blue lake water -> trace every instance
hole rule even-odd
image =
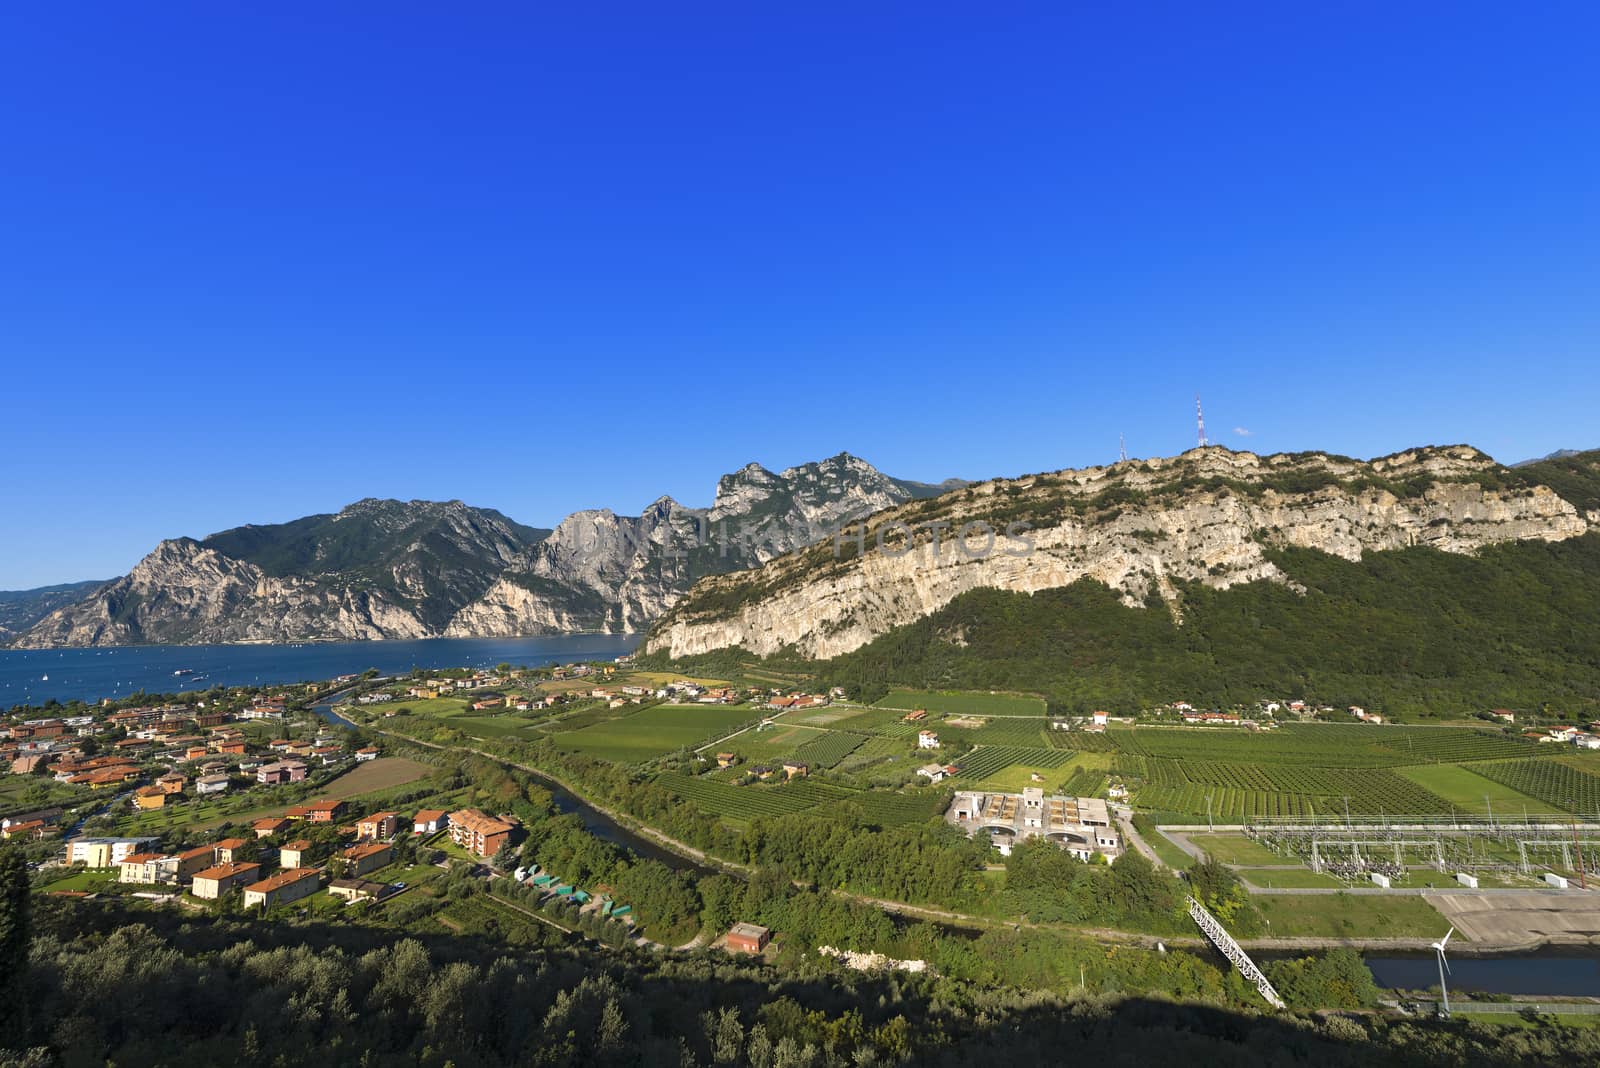
[[[610,659],[634,650],[642,639],[636,635],[568,635],[545,637],[486,639],[438,639],[272,645],[141,646],[54,650],[0,650],[0,708],[41,703],[47,699],[97,701],[103,697],[122,697],[137,692],[174,693],[223,685],[277,684],[321,680],[374,668],[384,675],[408,672],[415,668],[484,667],[504,662],[526,667],[576,661]]]

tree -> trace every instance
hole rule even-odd
[[[0,848],[0,1005],[6,1008],[0,1015],[0,1047],[19,1048],[25,1044],[28,1022],[28,961],[30,938],[30,908],[28,872],[23,851],[12,846]]]

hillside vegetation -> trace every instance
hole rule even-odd
[[[1196,582],[1182,585],[1183,623],[1164,610],[1127,607],[1109,587],[1089,580],[1031,595],[990,589],[972,590],[935,613],[832,660],[808,661],[779,655],[771,660],[875,699],[895,685],[929,688],[1026,690],[1043,694],[1057,711],[1128,710],[1183,698],[1204,705],[1241,703],[1279,695],[1407,713],[1444,716],[1502,706],[1592,716],[1600,707],[1600,533],[1556,543],[1526,542],[1490,547],[1475,557],[1421,548],[1372,553],[1356,563],[1310,549],[1273,549],[1270,559],[1306,588],[1303,596],[1280,584],[1259,582],[1218,590]],[[734,652],[672,662],[726,671],[741,658]]]

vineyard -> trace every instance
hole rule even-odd
[[[1073,755],[1071,751],[999,745],[987,745],[978,748],[962,759],[959,765],[960,777],[965,779],[982,780],[1015,765],[1045,769],[1061,768],[1070,762]]]
[[[676,772],[664,772],[655,778],[656,784],[707,812],[715,815],[739,819],[786,815],[807,810],[823,804],[860,796],[857,791],[804,779],[776,786],[735,786],[704,777],[692,777]]]
[[[1192,785],[1291,795],[1307,795],[1320,798],[1319,808],[1341,808],[1348,797],[1351,813],[1403,813],[1422,814],[1450,812],[1450,806],[1444,799],[1388,769],[1358,769],[1188,761],[1149,758],[1143,761],[1145,783],[1157,786],[1182,787]],[[1136,773],[1129,768],[1123,771],[1132,778]]]
[[[1398,727],[1314,723],[1286,725],[1270,732],[1257,733],[1240,730],[1198,730],[1190,728],[1143,728],[1114,730],[1107,732],[1118,751],[1134,755],[1244,764],[1311,765],[1327,768],[1377,768],[1419,764],[1512,759],[1536,754],[1538,745],[1493,731],[1440,727]]]
[[[874,826],[889,827],[921,822],[931,818],[944,809],[946,795],[934,791],[906,794],[877,791],[863,791],[851,795],[841,801],[816,810],[818,816],[835,812],[843,805],[852,805],[860,809],[866,822]]]
[[[1061,793],[1068,796],[1083,797],[1093,797],[1098,795],[1106,784],[1106,775],[1103,771],[1086,768],[1082,768],[1075,771],[1061,789]]]
[[[793,757],[816,768],[831,768],[839,763],[867,741],[866,736],[838,731],[830,731],[799,746],[794,752]]]
[[[1561,810],[1600,816],[1600,775],[1591,774],[1555,760],[1522,760],[1499,763],[1474,764],[1472,771],[1512,789],[1536,798]]]

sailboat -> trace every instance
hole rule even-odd
[[[41,682],[42,681],[49,681],[48,675],[46,673],[42,678]]]

